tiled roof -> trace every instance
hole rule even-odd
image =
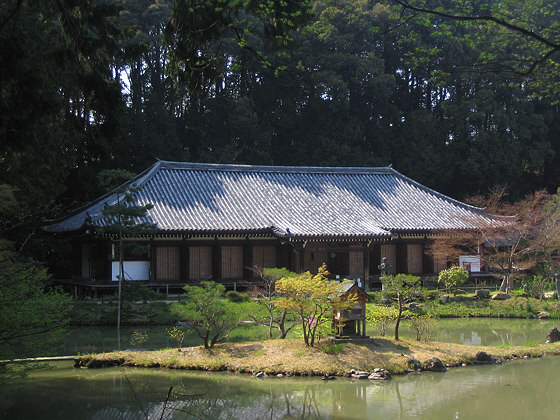
[[[327,168],[311,167],[284,167],[208,164],[159,161],[132,181],[139,188],[135,196],[137,205],[153,204],[144,221],[155,223],[159,231],[169,233],[175,232],[185,234],[240,233],[298,237],[373,237],[388,236],[395,232],[415,232],[470,228],[473,216],[481,214],[482,210],[449,198],[410,179],[389,167],[376,168],[346,167]],[[110,193],[75,211],[67,217],[52,223],[44,229],[53,232],[74,231],[87,225],[100,227],[106,224],[101,213],[104,206],[114,204],[117,199],[116,193]]]

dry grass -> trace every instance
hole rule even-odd
[[[553,355],[560,354],[560,343],[531,346],[504,347],[468,346],[458,344],[435,342],[422,342],[410,340],[395,341],[388,338],[376,338],[372,344],[344,343],[344,351],[335,355],[328,354],[317,348],[306,347],[301,340],[269,340],[256,343],[222,344],[207,350],[202,347],[186,348],[182,351],[168,350],[141,352],[123,352],[81,356],[76,359],[75,365],[81,367],[99,367],[119,365],[217,371],[227,370],[243,373],[255,373],[261,371],[271,374],[281,373],[285,374],[302,375],[342,374],[352,369],[371,371],[375,368],[384,368],[396,374],[405,372],[407,368],[406,359],[412,356],[422,362],[435,356],[445,364],[452,366],[474,363],[477,351],[484,351],[507,359],[517,356],[539,357],[546,354]]]

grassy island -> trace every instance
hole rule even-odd
[[[291,339],[279,340],[267,340],[256,342],[220,344],[211,349],[197,347],[142,352],[117,352],[78,356],[74,366],[91,368],[115,366],[160,367],[164,368],[215,371],[228,371],[253,374],[261,371],[268,374],[301,375],[343,375],[352,369],[370,371],[376,368],[383,368],[394,374],[402,374],[408,371],[407,359],[413,357],[423,362],[435,356],[447,366],[458,366],[476,364],[476,354],[481,351],[509,360],[518,358],[560,354],[560,343],[544,344],[532,346],[514,346],[505,348],[492,346],[469,346],[457,344],[436,342],[424,342],[403,339],[398,341],[388,338],[374,338],[370,344],[345,343],[337,354],[330,354],[318,347],[308,347],[300,340]]]

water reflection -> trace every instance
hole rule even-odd
[[[341,378],[335,381],[322,381],[318,378],[270,378],[262,381],[243,375],[139,369],[109,369],[93,370],[73,369],[64,364],[51,371],[34,372],[32,380],[16,392],[4,394],[0,410],[0,418],[19,419],[52,418],[108,419],[160,419],[410,419],[446,419],[497,418],[520,419],[529,418],[550,419],[557,418],[555,389],[560,386],[560,380],[555,373],[560,367],[560,358],[551,357],[537,360],[510,362],[502,366],[486,366],[451,369],[446,373],[424,373],[395,378],[386,382],[374,382]]]

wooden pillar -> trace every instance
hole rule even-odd
[[[363,257],[364,263],[364,289],[369,292],[370,288],[369,276],[370,270],[370,248],[371,247],[367,246],[366,247],[363,252],[364,252],[364,259]]]
[[[155,241],[151,238],[149,242],[150,248],[150,263],[151,273],[150,280],[151,282],[155,282],[157,278],[157,254],[155,245]]]

